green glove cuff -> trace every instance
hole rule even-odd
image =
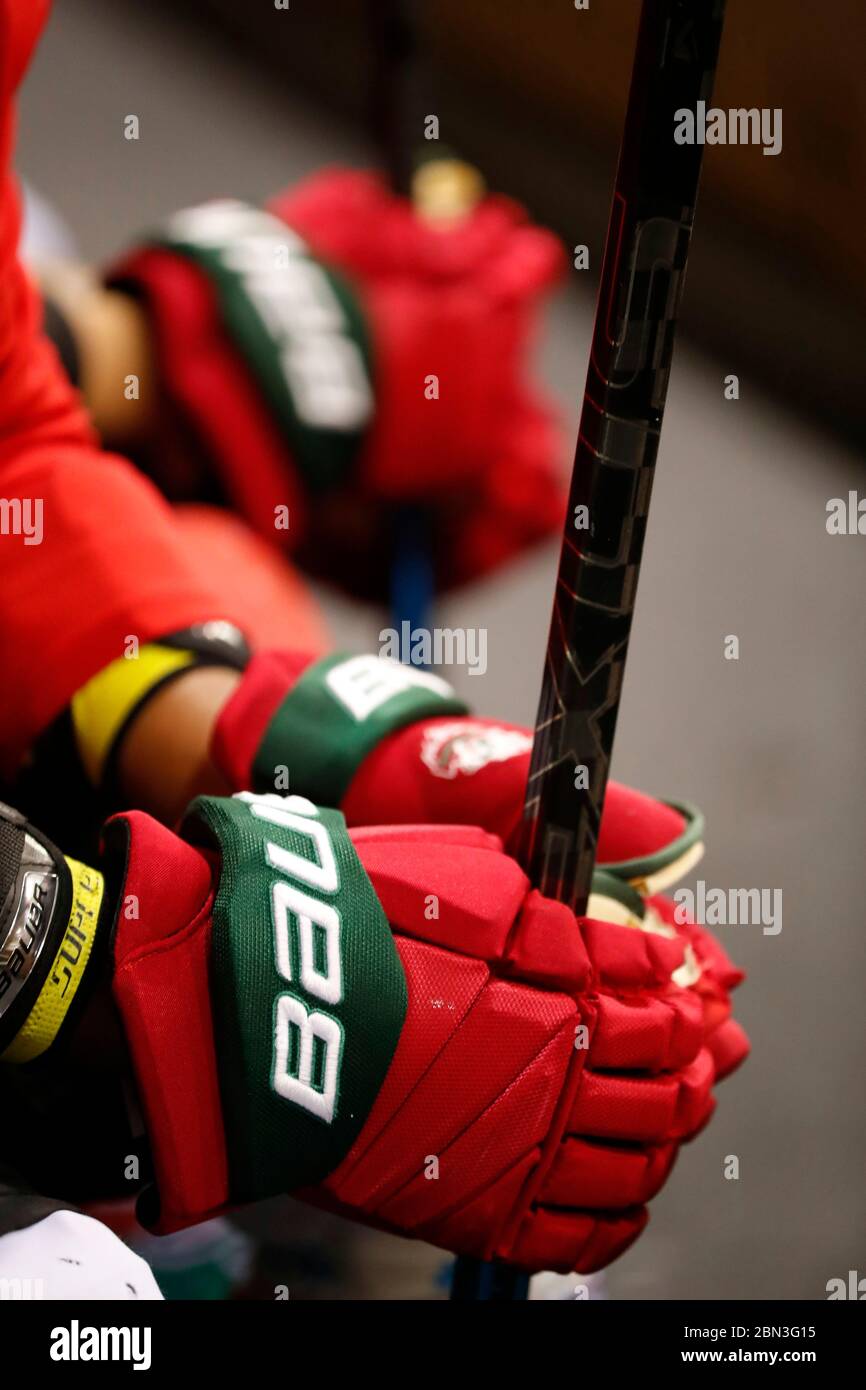
[[[252,765],[254,788],[273,791],[278,768],[288,768],[291,783],[320,804],[334,806],[339,805],[358,767],[378,743],[398,729],[427,718],[468,713],[468,709],[447,682],[432,674],[388,659],[369,655],[349,656],[343,653],[323,658],[306,669],[278,709],[267,728]]]
[[[373,416],[372,354],[368,329],[355,295],[342,277],[315,259],[302,239],[278,217],[239,201],[221,200],[174,214],[163,231],[150,239],[149,245],[170,251],[197,264],[214,287],[221,324],[250,370],[310,492],[321,494],[346,478]]]
[[[321,1182],[345,1157],[363,1127],[384,1081],[400,1036],[408,1004],[406,982],[389,923],[355,851],[340,812],[319,809],[303,798],[245,794],[232,798],[199,797],[190,807],[183,827],[186,839],[217,845],[223,859],[214,911],[211,956],[211,995],[232,1198],[243,1202]]]

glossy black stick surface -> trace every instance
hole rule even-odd
[[[589,896],[634,606],[674,340],[697,194],[703,144],[675,144],[675,112],[710,101],[722,27],[724,0],[645,0],[609,225],[537,719],[525,809],[524,865],[536,887],[582,913]]]

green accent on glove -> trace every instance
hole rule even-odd
[[[382,1086],[401,1033],[408,1003],[407,984],[387,919],[355,851],[339,811],[320,810],[301,797],[243,795],[233,798],[202,797],[191,803],[184,826],[186,838],[216,842],[222,854],[222,871],[214,909],[211,976],[215,1037],[224,1114],[232,1200],[247,1201],[319,1183],[340,1164],[361,1131]]]
[[[645,901],[631,885],[606,869],[596,867],[593,872],[591,884],[591,893],[617,902],[626,909],[636,919],[643,921],[646,911]]]
[[[649,878],[684,855],[705,837],[705,819],[703,813],[693,803],[682,801],[668,801],[667,804],[682,815],[686,823],[683,832],[675,839],[653,853],[627,860],[606,863],[602,866],[606,874],[615,876],[627,882]]]
[[[254,788],[273,789],[275,768],[287,765],[292,782],[318,803],[338,806],[361,762],[381,740],[406,725],[437,716],[466,714],[468,708],[456,695],[452,687],[441,678],[387,658],[335,654],[319,660],[306,669],[272,718],[256,755],[252,770]]]
[[[195,262],[213,283],[224,328],[253,374],[311,492],[322,493],[343,481],[356,456],[374,410],[370,337],[361,309],[346,280],[314,258],[302,239],[278,217],[235,200],[223,200],[178,213],[150,243]]]

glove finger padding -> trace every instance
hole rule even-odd
[[[395,1227],[468,1253],[532,1260],[533,1239],[545,1245],[544,1267],[589,1268],[607,1262],[638,1234],[646,1218],[639,1206],[658,1188],[671,1166],[676,1139],[697,1131],[711,1113],[712,1060],[702,1045],[699,1008],[686,992],[670,984],[670,968],[682,962],[682,949],[603,922],[579,925],[567,909],[527,889],[522,872],[480,831],[449,828],[446,865],[437,844],[439,826],[357,830],[352,836],[395,932],[409,987],[407,1027],[394,1060],[395,1095],[384,1089],[356,1148],[326,1186],[342,1209],[357,1207]],[[647,1075],[596,1072],[595,1037],[603,1035],[602,1063],[610,1064],[621,1046],[626,1065],[645,1064]],[[465,958],[448,962],[452,987],[431,997],[429,981],[456,948]],[[596,968],[592,951],[609,931],[617,945]],[[602,978],[614,962],[621,996],[608,995]],[[519,903],[512,919],[497,910],[500,887],[510,908]],[[584,1209],[605,1205],[606,1214],[588,1218]],[[470,883],[466,918],[460,883]],[[624,1189],[617,1198],[615,1173],[623,1175]],[[611,1219],[609,1208],[636,1208]],[[623,1163],[622,1140],[634,1147]],[[407,1097],[407,1074],[418,1078]],[[532,1232],[551,1230],[550,1242]],[[548,1204],[575,1209],[553,1213]],[[436,1181],[428,1174],[434,1158]]]
[[[682,923],[680,910],[670,899],[656,894],[647,901],[657,916],[689,943],[700,968],[700,973],[692,989],[701,1006],[706,1043],[714,1059],[716,1080],[723,1079],[739,1067],[749,1054],[750,1044],[746,1033],[731,1015],[732,1006],[730,994],[744,979],[744,973],[732,963],[718,940],[706,929],[688,921]]]
[[[580,1192],[582,1206],[587,1209],[606,1211],[614,1208],[643,1205],[654,1197],[666,1181],[676,1159],[678,1144],[673,1141],[654,1146],[620,1148],[578,1138],[566,1138],[558,1148],[555,1158],[538,1193],[538,1202],[549,1207],[566,1209],[573,1203],[575,1192]]]
[[[137,903],[137,915],[117,918],[115,993],[126,1027],[154,1156],[159,1201],[141,1212],[158,1229],[174,1229],[237,1202],[289,1191],[368,1222],[472,1255],[509,1257],[529,1268],[592,1269],[614,1257],[643,1228],[646,1202],[668,1173],[678,1142],[698,1129],[710,1113],[713,1070],[694,998],[670,979],[682,961],[682,944],[609,924],[576,920],[563,905],[541,898],[493,835],[461,826],[367,828],[346,834],[341,817],[295,797],[200,798],[184,826],[190,846],[140,814],[119,818],[111,835],[124,839],[127,868],[122,901]]]

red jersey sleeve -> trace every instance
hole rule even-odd
[[[19,206],[11,165],[14,132],[13,97],[50,7],[50,0],[0,0],[0,594],[0,771],[10,774],[36,735],[64,708],[73,693],[93,674],[122,653],[124,637],[133,633],[143,642],[208,618],[223,617],[245,626],[227,575],[223,594],[213,574],[204,575],[187,546],[175,515],[151,484],[122,459],[101,450],[78,397],[66,379],[52,346],[41,334],[41,304],[18,259]]]

